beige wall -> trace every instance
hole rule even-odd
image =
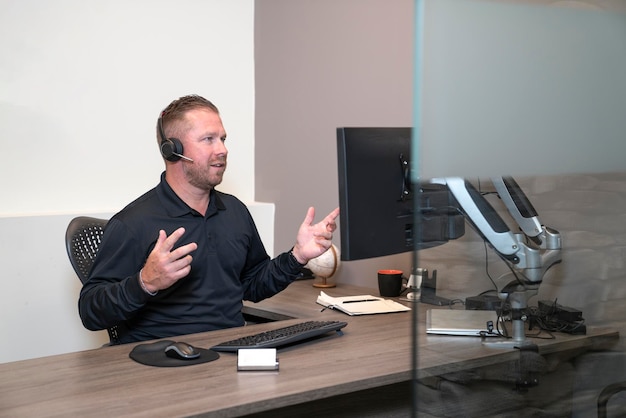
[[[336,128],[342,126],[412,126],[413,70],[413,0],[382,1],[378,0],[270,0],[257,2],[255,12],[256,118],[256,200],[276,203],[275,236],[275,253],[290,248],[308,206],[314,205],[322,217],[338,205],[336,141]],[[344,263],[335,279],[340,283],[348,282],[375,286],[377,268],[397,267],[407,270],[410,266],[410,253],[405,255]]]

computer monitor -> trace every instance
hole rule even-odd
[[[436,246],[463,235],[465,230],[464,219],[447,187],[435,184],[411,185],[411,148],[412,130],[408,127],[342,127],[337,129],[338,171],[340,215],[341,260],[346,261],[386,256]],[[416,206],[422,216],[415,222]]]

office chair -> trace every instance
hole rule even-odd
[[[626,382],[618,382],[610,385],[604,388],[598,398],[597,403],[597,408],[598,418],[607,418],[607,405],[610,398],[614,395],[618,393],[626,390]]]
[[[89,273],[99,247],[104,229],[108,220],[84,216],[80,216],[71,220],[67,228],[65,237],[66,249],[72,266],[80,280],[83,284],[87,281]],[[110,344],[115,344],[119,343],[117,327],[107,329],[110,340]]]

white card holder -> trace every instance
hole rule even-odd
[[[258,348],[256,349],[242,349],[238,350],[238,358],[237,371],[279,371],[279,363],[276,352],[276,348]]]

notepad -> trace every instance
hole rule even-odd
[[[361,295],[338,297],[332,297],[322,291],[318,297],[316,302],[326,308],[339,310],[349,315],[361,315],[400,312],[409,311],[410,308],[392,300],[382,298],[370,295]]]

